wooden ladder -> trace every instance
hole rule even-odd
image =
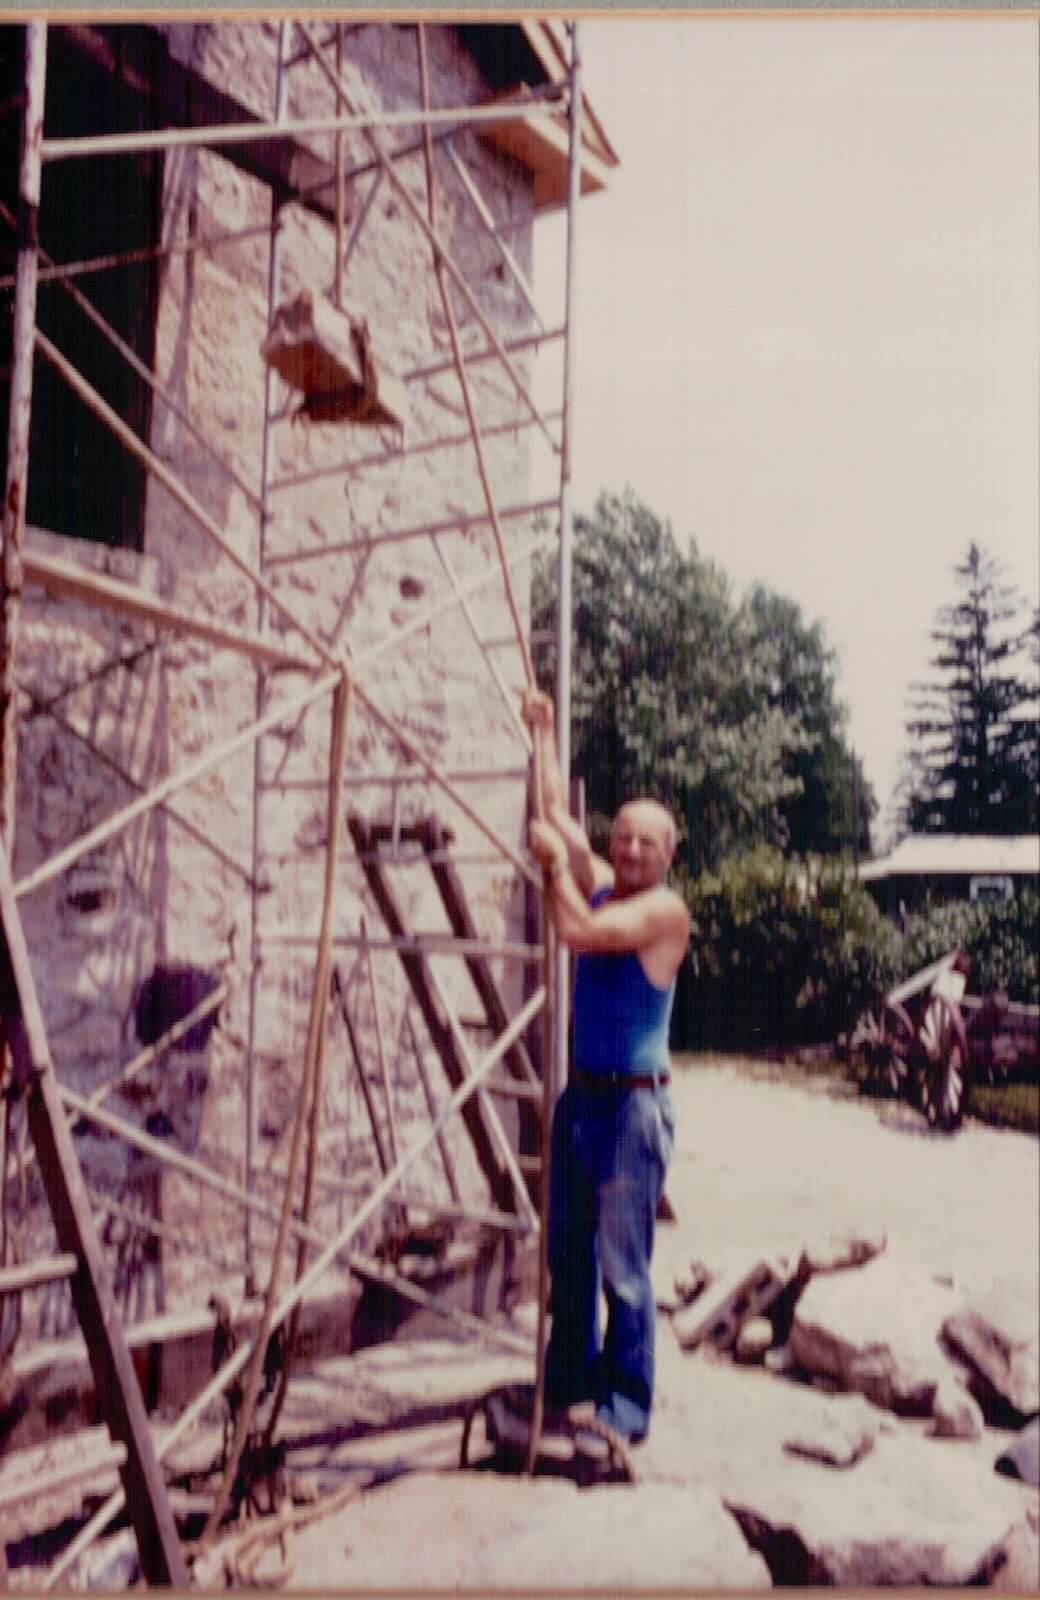
[[[452,1089],[464,1082],[469,1072],[461,1050],[442,1008],[426,953],[415,948],[416,933],[409,929],[387,873],[394,856],[383,857],[384,849],[401,841],[421,846],[454,936],[466,944],[460,951],[484,1013],[476,1025],[497,1035],[509,1025],[509,1013],[486,954],[476,948],[482,940],[472,916],[459,871],[447,852],[454,836],[432,815],[409,824],[371,823],[351,812],[346,820],[370,890],[390,935],[401,942],[399,956],[412,992]],[[502,1059],[506,1074],[490,1080],[489,1093],[518,1102],[518,1163],[529,1196],[537,1205],[542,1095],[539,1075],[523,1042],[516,1042]],[[477,1158],[497,1205],[510,1212],[517,1209],[509,1175],[504,1166],[487,1116],[476,1096],[462,1110]]]

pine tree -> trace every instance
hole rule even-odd
[[[1000,567],[989,554],[972,542],[962,562],[953,567],[961,597],[938,611],[931,637],[937,649],[930,662],[937,675],[929,681],[913,685],[912,718],[908,721],[910,778],[905,818],[912,831],[1007,835],[1038,830],[1037,786],[1040,743],[1037,618],[1023,623],[1024,602],[1015,590],[1002,581]]]

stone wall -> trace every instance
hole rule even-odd
[[[459,609],[363,662],[449,588],[442,557],[464,582],[496,562],[488,528],[366,546],[379,535],[483,510],[473,450],[465,445],[401,458],[395,433],[294,419],[295,398],[281,390],[269,436],[270,517],[263,535],[254,497],[261,483],[269,237],[262,231],[215,249],[176,251],[189,241],[269,224],[271,192],[218,154],[195,149],[166,155],[163,202],[164,257],[156,339],[156,376],[247,487],[236,485],[167,404],[155,399],[150,441],[246,562],[267,563],[276,594],[335,651],[347,648],[368,691],[446,769],[524,768],[526,751]],[[84,1090],[98,1086],[134,1051],[133,998],[157,965],[196,967],[227,980],[231,995],[202,1051],[174,1053],[112,1108],[231,1178],[243,1181],[252,919],[254,751],[248,746],[178,794],[166,812],[150,812],[96,856],[23,901],[24,919],[53,1053],[62,1078]],[[61,711],[102,750],[102,761],[39,710],[21,726],[16,870],[19,875],[105,816],[131,793],[110,762],[147,784],[176,771],[305,683],[303,674],[274,673],[259,690],[254,669],[231,653],[172,638],[157,646],[141,629],[33,594],[25,607],[20,674],[46,700],[120,659],[62,701]],[[256,1025],[261,1166],[285,1161],[307,1026],[313,945],[270,941],[316,935],[321,908],[331,698],[261,742],[260,955]],[[350,259],[345,296],[365,312],[379,349],[402,374],[451,352],[427,241],[384,180]],[[261,624],[253,586],[154,478],[148,492],[143,557],[33,533],[49,551],[126,576],[169,599],[248,629]],[[211,1193],[98,1134],[83,1146],[90,1176],[124,1202],[133,1191],[159,1194],[163,1226],[172,1231],[155,1274],[155,1301],[200,1296],[241,1248],[241,1212]],[[273,115],[277,26],[267,22],[169,25],[170,50],[264,117]],[[515,871],[433,786],[401,789],[403,820],[433,811],[454,830],[470,907],[489,939],[523,937],[523,898]],[[442,152],[436,155],[437,227],[503,339],[528,331],[528,311]],[[415,29],[380,23],[350,33],[345,75],[360,103],[403,109],[419,100]],[[341,1024],[332,1026],[324,1087],[326,1138],[346,1180],[362,1186],[374,1173],[372,1144]],[[396,956],[374,954],[402,1145],[427,1118],[404,1023],[406,984]],[[281,297],[333,291],[334,228],[293,205],[281,214]],[[350,722],[347,801],[370,820],[390,817],[390,787],[370,781],[410,762],[355,701]],[[459,380],[452,371],[409,383],[405,445],[466,430]],[[529,176],[467,132],[455,144],[496,217],[530,211]],[[479,72],[450,27],[429,28],[432,102],[450,106],[487,97]],[[520,427],[486,441],[498,505],[526,500],[530,432]],[[523,840],[524,782],[466,784],[465,794],[511,844]],[[338,886],[336,929],[385,934],[347,841]],[[525,406],[499,365],[482,363],[471,374],[483,426],[525,421]],[[337,953],[373,1082],[377,1071],[373,1006],[364,963],[346,946]],[[414,928],[447,927],[427,872],[413,866],[395,871],[395,886]],[[332,112],[332,91],[312,62],[291,70],[288,116]],[[480,634],[499,639],[511,629],[500,580],[471,605]],[[449,1134],[466,1194],[487,1198],[462,1127]],[[477,1009],[460,960],[435,963],[464,1015]],[[329,542],[357,548],[283,566],[276,558]],[[505,680],[517,690],[523,675],[516,646],[494,652]],[[495,967],[510,1006],[520,999],[519,965],[499,960]],[[411,192],[426,207],[422,157],[399,164]],[[369,173],[348,184],[348,231],[374,178]],[[484,342],[473,316],[454,299],[467,348]],[[445,1081],[416,1013],[417,1030],[438,1094]],[[435,1151],[413,1180],[444,1189]],[[504,523],[509,546],[531,538],[531,518]],[[295,650],[301,637],[266,605],[271,627]],[[174,1248],[176,1238],[202,1236],[213,1260]],[[518,259],[530,268],[530,227],[510,235]],[[347,135],[348,162],[367,158],[361,135]],[[526,616],[529,567],[521,565],[515,583]],[[329,1195],[322,1214],[333,1220],[350,1204]],[[328,469],[313,481],[279,488],[280,480]],[[261,1257],[272,1231],[261,1223],[253,1232]],[[384,452],[384,464],[343,468]],[[330,160],[331,136],[311,141]]]

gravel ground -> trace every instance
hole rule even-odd
[[[845,1083],[734,1064],[709,1057],[684,1057],[678,1062],[673,1086],[678,1122],[676,1151],[666,1188],[680,1221],[658,1231],[660,1270],[674,1258],[683,1267],[691,1252],[710,1265],[776,1254],[796,1257],[805,1242],[831,1229],[878,1232],[930,1270],[976,1290],[997,1278],[1018,1280],[1025,1310],[1040,1320],[1040,1142],[1036,1137],[966,1121],[954,1136],[933,1133],[920,1116],[905,1104],[861,1098]]]
[[[951,1551],[960,1539],[972,1551],[988,1527],[1004,1530],[1018,1519],[1025,1532],[1023,1553],[1003,1579],[1021,1592],[1040,1584],[1036,1492],[992,1473],[1000,1442],[989,1429],[976,1441],[937,1442],[926,1437],[925,1424],[878,1413],[879,1440],[866,1465],[846,1475],[784,1455],[782,1442],[794,1427],[816,1426],[838,1401],[766,1373],[680,1352],[669,1318],[662,1316],[658,1336],[658,1401],[650,1438],[638,1452],[637,1488],[577,1493],[567,1481],[458,1473],[456,1424],[418,1433],[413,1446],[391,1434],[401,1477],[299,1535],[280,1581],[288,1588],[382,1586],[500,1588],[503,1584],[546,1593],[574,1584],[630,1593],[651,1585],[752,1590],[770,1582],[765,1565],[734,1533],[736,1522],[720,1507],[773,1497],[782,1521],[821,1523],[854,1552],[864,1539],[879,1563],[855,1566],[868,1583],[889,1581],[915,1540],[922,1540],[926,1572],[936,1547]],[[889,1247],[970,1291],[1008,1279],[1031,1327],[1040,1319],[1040,1143],[1033,1137],[968,1123],[952,1138],[932,1135],[908,1108],[863,1100],[843,1086],[708,1058],[686,1058],[676,1065],[677,1148],[667,1187],[678,1221],[659,1228],[656,1276],[663,1287],[695,1257],[717,1272],[784,1255],[793,1264],[804,1245],[836,1233],[885,1234]],[[407,1385],[418,1393],[433,1380],[439,1358],[415,1349]]]

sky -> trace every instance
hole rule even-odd
[[[574,497],[577,510],[590,511],[599,490],[627,487],[730,575],[736,593],[759,579],[795,599],[837,652],[838,692],[849,708],[848,734],[884,811],[897,777],[910,684],[927,673],[935,611],[956,595],[952,569],[973,539],[992,552],[1033,607],[1040,601],[1040,23],[1032,17],[743,17],[587,18],[579,24],[585,87],[621,160],[607,190],[582,202],[576,244]],[[536,283],[549,312],[562,303],[563,220],[557,216],[536,227]]]

